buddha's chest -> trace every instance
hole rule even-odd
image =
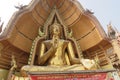
[[[64,55],[65,49],[66,48],[64,42],[58,42],[58,44],[56,44],[56,49],[52,57],[52,58],[57,59],[62,59],[63,58],[65,54]]]
[[[55,51],[53,56],[50,58],[49,63],[53,65],[65,65],[66,64],[65,59],[65,49],[66,47],[64,42],[60,42],[57,44],[57,48],[56,51]]]

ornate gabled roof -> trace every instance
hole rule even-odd
[[[18,48],[26,52],[29,52],[33,41],[36,37],[38,34],[38,28],[44,25],[44,24],[52,10],[54,6],[56,6],[60,16],[63,21],[67,27],[71,28],[73,31],[73,35],[79,43],[80,44],[83,51],[92,47],[104,41],[106,37],[106,35],[100,24],[93,14],[89,13],[89,12],[84,10],[80,3],[79,3],[75,0],[32,0],[32,1],[28,6],[24,8],[19,10],[18,12],[14,13],[9,22],[6,28],[2,34],[1,33],[0,40],[5,39],[13,45]],[[87,45],[84,45],[85,44]]]

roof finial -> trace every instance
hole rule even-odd
[[[112,27],[112,23],[111,20],[107,26],[108,28],[111,27]]]
[[[18,4],[14,6],[15,8],[21,10],[27,7],[27,5],[22,4],[18,3]]]

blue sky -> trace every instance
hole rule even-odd
[[[107,23],[108,25],[110,21],[111,22],[114,28],[115,26],[120,32],[120,0],[78,0],[82,5],[84,8],[85,9],[91,9],[94,13],[94,14],[97,18],[105,30],[106,32],[107,30]]]
[[[108,25],[111,20],[113,26],[115,26],[120,32],[120,0],[78,0],[82,5],[84,8],[85,9],[91,9],[94,13],[94,14],[97,18],[105,30],[106,32],[107,30],[107,23]],[[1,9],[0,14],[1,20],[5,22],[4,27],[8,25],[7,24],[10,18],[14,11],[18,10],[13,7],[19,3],[23,4],[27,4],[32,0],[2,0],[0,3],[0,11]]]

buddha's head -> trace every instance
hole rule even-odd
[[[52,37],[55,36],[59,37],[58,36],[60,37],[60,31],[61,33],[60,28],[60,24],[56,23],[55,22],[52,26],[51,24],[51,33]]]

